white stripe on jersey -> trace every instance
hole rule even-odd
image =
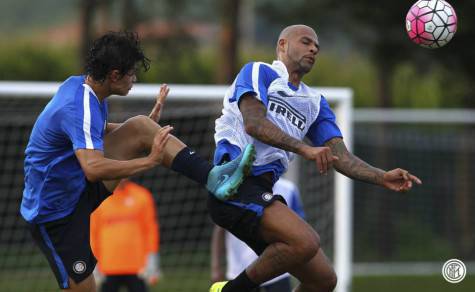
[[[259,62],[255,62],[253,63],[252,72],[252,80],[254,92],[256,93],[256,96],[260,101],[261,99],[259,87],[259,70],[260,64]]]
[[[83,84],[84,88],[83,103],[83,110],[84,114],[83,121],[83,129],[85,138],[86,148],[87,149],[94,149],[94,148],[91,136],[91,121],[90,102],[89,104],[91,90],[90,87],[85,84]]]

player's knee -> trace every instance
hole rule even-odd
[[[137,115],[127,120],[127,123],[139,132],[142,131],[147,128],[150,124],[154,123],[151,119],[144,115]]]
[[[154,126],[155,122],[148,117],[143,115],[138,115],[131,118],[126,121],[128,131],[133,135],[137,142],[141,142],[141,148],[147,148],[150,143],[150,138],[153,137],[154,131]]]
[[[337,284],[337,278],[336,273],[332,271],[332,273],[328,275],[323,283],[324,288],[319,291],[322,291],[329,292],[334,291],[335,288]]]
[[[312,281],[306,282],[301,284],[303,291],[322,292],[333,292],[337,284],[337,277],[333,270],[327,274],[323,275],[320,272],[318,276],[314,277]]]
[[[295,255],[299,260],[301,262],[307,261],[314,257],[317,253],[320,247],[320,239],[317,233],[311,231],[306,233],[300,237],[298,242],[295,246],[294,251],[295,251]]]

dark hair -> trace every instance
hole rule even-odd
[[[150,66],[150,61],[144,54],[141,47],[137,33],[124,31],[122,32],[109,32],[95,40],[86,58],[85,70],[86,74],[90,75],[94,80],[102,82],[106,79],[108,73],[113,70],[119,70],[120,74],[123,75],[134,69],[140,69],[135,67],[137,65],[147,71]]]

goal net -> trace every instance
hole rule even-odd
[[[0,291],[57,291],[57,285],[44,257],[33,243],[25,222],[20,218],[19,209],[23,187],[23,166],[24,152],[31,129],[38,115],[59,86],[59,83],[0,82],[0,203]],[[161,226],[161,267],[164,275],[157,287],[157,291],[207,291],[210,284],[209,260],[210,256],[210,241],[213,225],[207,213],[206,200],[207,192],[188,179],[164,168],[159,167],[132,178],[149,189],[154,195]],[[315,164],[301,160],[293,165],[287,176],[300,187],[307,220],[321,235],[322,246],[329,257],[333,258],[339,278],[339,292],[347,291],[350,282],[351,242],[351,189],[349,180],[336,173],[325,176],[317,175]],[[174,125],[174,134],[204,157],[211,161],[214,149],[214,121],[220,114],[225,86],[170,85],[171,91],[160,123]],[[153,98],[160,88],[154,85],[136,85],[128,97],[113,97],[109,99],[109,122],[119,122],[138,114],[148,114],[154,102]],[[335,111],[347,145],[351,146],[352,93],[350,89],[319,88],[332,105]]]

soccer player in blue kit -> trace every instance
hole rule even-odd
[[[303,83],[302,77],[311,71],[319,51],[319,42],[314,29],[304,25],[293,25],[283,29],[279,36],[276,49],[277,60],[270,64],[259,62],[248,63],[243,67],[224,97],[224,106],[221,117],[216,120],[215,134],[216,148],[214,162],[218,164],[237,157],[248,143],[255,144],[256,158],[252,170],[252,175],[246,178],[238,190],[238,194],[232,197],[215,195],[208,196],[208,208],[214,222],[232,233],[251,247],[260,256],[238,276],[229,282],[217,282],[210,287],[211,292],[239,292],[252,291],[262,283],[286,272],[296,277],[301,282],[295,291],[333,291],[337,281],[336,275],[319,243],[319,236],[313,228],[287,207],[282,197],[278,195],[269,196],[273,185],[287,168],[289,162],[295,154],[315,163],[321,175],[333,167],[339,172],[351,178],[378,185],[397,192],[409,191],[414,183],[422,184],[419,178],[400,168],[387,171],[376,168],[363,161],[348,151],[329,105],[323,96]],[[310,140],[311,146],[302,140],[306,137]]]
[[[90,246],[90,214],[111,194],[122,179],[160,165],[164,166],[188,177],[204,186],[212,193],[223,196],[232,195],[250,170],[254,157],[254,147],[250,144],[240,157],[221,167],[214,167],[171,134],[172,126],[161,127],[157,123],[163,103],[168,93],[168,88],[163,85],[150,116],[135,116],[122,123],[110,123],[106,120],[108,115],[107,98],[111,95],[127,95],[136,80],[136,70],[149,68],[149,60],[144,55],[136,34],[129,32],[110,32],[96,40],[89,52],[85,67],[86,75],[72,76],[65,81],[38,117],[33,129],[26,149],[24,162],[25,184],[20,210],[23,218],[27,221],[35,241],[47,258],[61,289],[90,292],[96,291],[93,273],[96,262]]]

